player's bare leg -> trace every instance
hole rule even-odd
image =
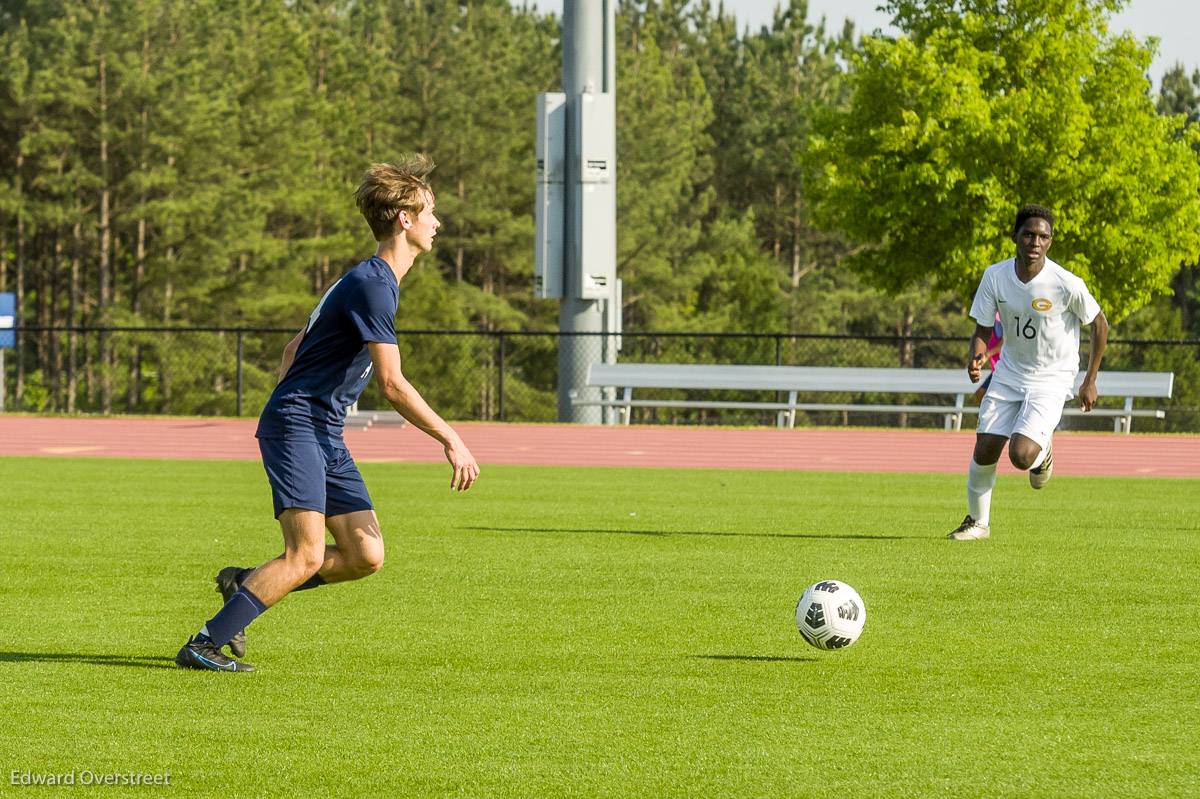
[[[979,432],[973,452],[973,460],[982,465],[994,465],[998,462],[1003,452],[1005,445],[1010,440],[1003,436]]]
[[[259,615],[288,593],[315,577],[324,560],[325,546],[324,515],[318,512],[291,508],[279,515],[285,543],[285,554],[253,571],[216,615],[206,623],[199,633],[188,641],[176,656],[176,664],[185,668],[218,671],[251,671],[254,667],[224,655],[220,650]]]
[[[279,516],[285,542],[284,554],[257,569],[225,568],[217,576],[218,588],[226,605],[244,588],[258,605],[258,612],[264,611],[288,593],[330,583],[358,579],[377,572],[383,562],[383,545],[377,518],[373,510],[358,511],[327,518],[318,512],[298,509],[287,509]],[[214,653],[207,648],[198,650],[204,659],[201,666],[223,670],[242,665],[222,656],[218,645]],[[236,658],[244,657],[246,650],[245,629],[238,629],[227,642]],[[190,640],[184,651],[186,665],[196,668],[194,645]],[[325,544],[325,528],[331,532],[336,544]]]
[[[989,523],[991,494],[995,484],[997,464],[1008,439],[999,435],[980,433],[977,438],[968,474],[967,488],[968,504],[968,514],[958,528],[951,532],[947,537],[953,540],[978,540],[990,537],[990,528]]]
[[[1009,446],[1009,459],[1014,467],[1023,471],[1030,469],[1036,462],[1038,457],[1041,453],[1042,447],[1035,441],[1017,432],[1012,436]]]
[[[1029,478],[1031,486],[1035,489],[1042,489],[1050,479],[1053,469],[1053,439],[1052,437],[1031,464],[1029,470]]]
[[[325,561],[318,573],[328,583],[360,579],[375,573],[382,567],[384,560],[384,546],[377,517],[373,510],[363,510],[331,517],[326,520],[326,526],[336,543],[326,547]]]
[[[318,512],[298,509],[289,509],[279,516],[285,539],[285,552],[279,557],[258,568],[243,583],[269,607],[317,575],[324,584],[359,579],[374,573],[383,565],[384,550],[377,517],[373,510],[358,511],[327,518]],[[336,543],[328,546],[324,540],[326,528],[332,535]]]
[[[281,556],[259,567],[242,584],[262,601],[266,607],[271,607],[286,595],[317,574],[324,564],[326,555],[324,514],[316,511],[288,508],[279,517],[283,533],[285,550]]]

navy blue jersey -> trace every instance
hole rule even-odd
[[[394,327],[398,301],[398,281],[388,264],[377,256],[360,263],[330,287],[311,315],[293,362],[263,409],[256,434],[258,438],[341,443],[346,409],[355,402],[369,381],[372,369],[367,343],[397,343]]]

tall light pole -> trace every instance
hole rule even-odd
[[[600,390],[584,386],[590,364],[615,361],[620,322],[620,293],[616,273],[615,0],[565,0],[563,19],[563,92],[539,95],[538,124],[537,247],[535,261],[535,295],[559,300],[558,421],[597,424],[612,416],[598,406],[575,406],[571,399],[601,400]]]

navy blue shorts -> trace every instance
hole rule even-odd
[[[294,508],[318,511],[329,517],[362,510],[374,510],[364,482],[347,449],[310,441],[258,439],[263,462],[271,486],[275,516],[279,517],[285,509]]]

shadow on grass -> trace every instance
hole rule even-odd
[[[731,537],[759,537],[827,540],[903,540],[906,536],[886,535],[827,535],[805,534],[763,533],[742,533],[699,531],[668,531],[605,529],[539,528],[517,527],[492,527],[472,526],[458,529],[491,532],[565,533],[578,534],[616,534],[650,536],[708,536]]]
[[[809,662],[819,660],[818,656],[794,657],[747,655],[693,655],[692,658],[701,659],[732,661],[763,662]]]
[[[172,657],[163,656],[130,656],[87,653],[42,653],[8,652],[0,651],[0,663],[80,663],[94,665],[145,668],[177,668]]]

